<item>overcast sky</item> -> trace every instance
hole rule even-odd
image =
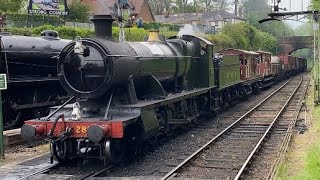
[[[279,2],[279,7],[282,8],[286,8],[288,13],[289,10],[290,11],[304,11],[308,10],[308,6],[310,5],[310,0],[281,0],[280,4]],[[305,19],[301,19],[302,22],[294,21],[285,21],[293,27],[296,27],[303,24],[303,23],[308,21]],[[299,19],[304,16],[301,16],[297,17],[293,17],[289,19]],[[275,0],[268,0],[269,4]]]
[[[279,2],[280,7],[284,7],[287,8],[288,11],[295,11],[308,10],[308,6],[310,5],[310,0],[281,0],[280,4]],[[268,1],[270,2],[270,0]],[[272,1],[274,0],[271,0]]]

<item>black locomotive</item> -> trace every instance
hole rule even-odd
[[[222,56],[213,53],[213,44],[207,40],[200,37],[189,35],[167,39],[161,38],[156,32],[152,32],[146,42],[114,42],[111,37],[112,23],[112,17],[105,15],[96,15],[93,20],[95,24],[96,38],[84,39],[78,39],[68,44],[61,52],[58,57],[58,70],[61,83],[65,90],[76,99],[76,103],[58,107],[52,107],[52,114],[48,117],[36,120],[26,121],[21,130],[22,137],[31,141],[35,136],[49,137],[52,158],[60,162],[67,161],[74,158],[99,158],[104,161],[119,162],[127,150],[134,150],[147,140],[155,140],[158,136],[169,132],[178,126],[196,121],[201,114],[218,110],[228,104],[232,104],[238,99],[247,97],[251,92],[257,92],[271,83],[264,84],[264,79],[274,75],[261,76],[259,72],[252,71],[246,66],[245,76],[241,77],[241,60],[244,61],[243,57],[239,59],[239,55],[226,55]],[[261,61],[264,65],[268,58],[252,58],[250,62],[254,65]]]
[[[47,115],[50,106],[57,105],[66,98],[67,94],[61,87],[57,75],[57,60],[51,57],[58,55],[61,50],[71,41],[68,40],[60,39],[56,31],[47,30],[42,32],[40,37],[12,36],[3,32],[0,36],[0,73],[4,73],[7,75],[8,89],[1,92],[2,96],[4,112],[4,129],[10,129],[22,125],[23,121],[36,117],[42,117]]]

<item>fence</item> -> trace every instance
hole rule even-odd
[[[198,31],[202,32],[206,34],[215,34],[217,32],[217,28],[216,30],[215,26],[211,26],[199,24],[195,24],[197,25],[192,25],[194,29],[196,29]]]

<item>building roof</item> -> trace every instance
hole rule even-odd
[[[187,23],[189,21],[194,21],[198,19],[198,18],[202,19],[202,13],[180,13],[178,14],[171,14],[167,17],[164,15],[156,15],[154,16],[156,21],[158,22],[169,23],[174,23],[172,24],[178,23],[182,24],[183,23]]]
[[[219,21],[231,18],[234,18],[243,20],[245,20],[237,16],[224,10],[218,10],[214,11],[210,11],[195,13],[188,13],[170,14],[167,18],[166,15],[156,15],[154,16],[156,21],[158,22],[167,23],[177,23],[181,24],[190,22],[191,21],[202,20],[207,22],[214,21]]]

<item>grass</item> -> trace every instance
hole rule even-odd
[[[64,11],[65,9],[65,5],[63,5],[59,4],[59,10]]]
[[[279,166],[277,170],[276,179],[283,180],[291,179],[294,180],[309,180],[320,179],[320,106],[314,107],[313,102],[314,102],[313,89],[313,85],[309,87],[306,103],[309,110],[309,120],[311,125],[308,131],[303,134],[295,134],[293,137],[293,141],[290,146],[288,153],[284,162]],[[313,84],[313,82],[310,83]]]
[[[36,4],[32,4],[32,9],[36,10],[40,9],[38,5]]]

